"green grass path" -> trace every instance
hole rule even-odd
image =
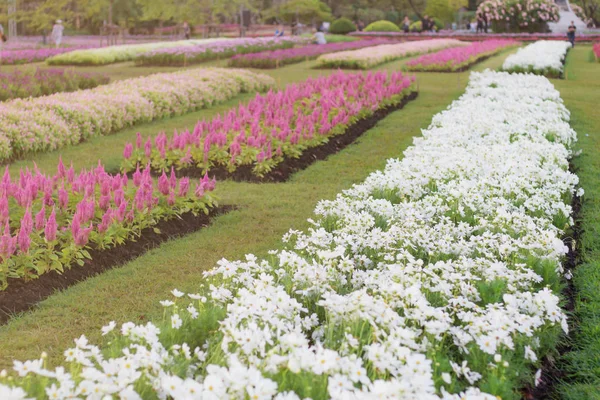
[[[304,230],[317,202],[322,199],[333,198],[338,192],[364,179],[370,172],[383,168],[386,159],[398,156],[429,123],[434,114],[444,109],[463,92],[468,76],[467,72],[458,74],[420,73],[418,77],[420,96],[401,110],[393,113],[361,137],[355,144],[295,175],[291,181],[283,184],[256,184],[220,182],[216,190],[222,204],[236,204],[240,209],[217,218],[212,226],[182,238],[168,242],[120,268],[112,270],[51,296],[34,310],[0,327],[0,369],[10,366],[13,359],[37,358],[42,351],[48,351],[52,364],[62,360],[62,352],[72,344],[72,339],[84,334],[98,343],[100,327],[112,320],[122,323],[128,321],[141,322],[161,317],[162,311],[158,301],[169,297],[169,291],[175,288],[191,292],[202,280],[202,272],[213,267],[220,258],[238,259],[249,253],[265,255],[268,250],[279,247],[281,236],[291,228]],[[186,127],[200,117],[207,117],[227,107],[222,105],[212,109],[146,125],[111,136],[98,138],[85,144],[38,156],[35,160],[41,169],[53,170],[60,154],[66,160],[72,160],[77,168],[93,166],[99,157],[108,165],[116,165],[120,159],[123,143],[132,139],[137,131],[156,134],[159,129],[170,130]],[[308,69],[311,61],[269,72],[283,85],[325,72]],[[475,69],[497,68],[505,57],[505,53],[479,64]],[[11,172],[16,173],[19,167],[32,166],[32,159],[11,165]],[[399,68],[403,62],[385,64],[381,69],[393,70]]]
[[[571,114],[571,126],[577,131],[582,154],[573,160],[581,185],[585,191],[580,218],[583,231],[579,246],[581,253],[581,263],[574,272],[574,283],[576,290],[575,318],[576,330],[571,334],[572,352],[566,354],[561,361],[560,367],[566,371],[568,380],[558,388],[555,398],[569,400],[600,400],[600,110],[600,64],[588,62],[591,46],[575,48],[568,56],[566,71],[567,80],[554,82]]]

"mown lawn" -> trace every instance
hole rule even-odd
[[[569,340],[573,350],[563,356],[559,365],[566,373],[565,382],[557,388],[556,398],[570,400],[589,400],[600,399],[600,113],[598,109],[600,98],[600,64],[589,62],[590,46],[581,46],[571,51],[567,61],[566,80],[554,82],[571,114],[571,126],[578,132],[579,144],[582,154],[574,159],[573,163],[585,192],[580,217],[582,232],[579,245],[581,261],[574,274],[574,284],[576,289],[575,308],[575,330]]]

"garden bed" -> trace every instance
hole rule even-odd
[[[201,213],[195,216],[190,212],[173,219],[160,221],[157,225],[142,230],[140,236],[134,240],[128,240],[123,244],[107,250],[94,249],[90,250],[91,260],[86,260],[84,266],[74,265],[62,273],[54,271],[41,275],[38,279],[27,281],[11,278],[7,289],[0,292],[0,324],[6,323],[14,314],[26,311],[34,307],[57,291],[63,290],[84,280],[119,266],[144,254],[150,250],[171,239],[181,237],[199,230],[209,225],[214,218],[232,210],[232,206],[222,206],[211,209],[208,214]]]
[[[284,168],[286,176],[299,166],[304,164],[320,152],[304,157],[305,152],[327,144],[330,139],[344,134],[348,127],[361,120],[370,118],[376,110],[395,106],[405,101],[405,97],[414,91],[414,79],[399,72],[389,74],[381,72],[348,74],[340,71],[329,76],[308,80],[280,91],[257,96],[247,104],[230,110],[207,121],[200,121],[192,128],[173,133],[169,138],[163,131],[154,137],[143,138],[138,134],[135,143],[126,143],[123,153],[122,172],[130,172],[148,165],[155,171],[160,173],[164,171],[198,169],[193,175],[214,171],[221,176],[236,177],[244,180],[252,174],[257,182],[278,168],[286,159],[303,159],[297,163]],[[280,181],[286,177],[273,178],[280,173],[275,173],[268,181]],[[330,148],[334,150],[337,144],[330,144]]]
[[[372,128],[381,120],[391,113],[401,109],[409,102],[417,98],[419,92],[415,91],[406,96],[399,104],[381,108],[368,117],[361,119],[349,126],[343,134],[332,137],[325,143],[313,148],[308,149],[298,158],[287,158],[273,170],[260,178],[253,173],[253,165],[243,165],[231,173],[222,167],[210,169],[208,174],[218,180],[231,179],[235,181],[241,181],[261,183],[268,182],[285,182],[295,173],[307,168],[317,161],[326,159],[330,155],[337,153],[352,143],[363,134]],[[187,176],[192,178],[205,176],[205,172],[201,168],[192,167],[182,169],[176,172],[177,177]]]

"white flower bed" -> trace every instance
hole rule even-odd
[[[566,41],[538,41],[518,50],[517,53],[508,56],[502,67],[503,70],[511,72],[531,72],[536,74],[554,77],[560,77],[564,69],[564,60],[568,51],[571,47],[570,43]]]
[[[129,399],[171,396],[176,399],[282,399],[319,398],[350,399],[475,399],[518,398],[523,380],[532,382],[537,360],[553,345],[548,340],[567,330],[566,317],[553,290],[562,276],[561,259],[567,251],[559,237],[570,218],[569,196],[573,195],[578,179],[567,168],[576,134],[568,125],[569,114],[556,91],[545,77],[488,72],[472,74],[466,93],[447,110],[435,116],[431,125],[400,160],[390,160],[385,170],[373,173],[365,182],[316,207],[319,218],[308,232],[291,231],[285,238],[289,248],[274,252],[267,261],[248,255],[244,261],[223,261],[206,277],[213,282],[196,295],[173,291],[174,301],[164,301],[168,319],[160,333],[152,323],[141,327],[128,322],[115,334],[113,322],[102,330],[113,342],[103,354],[82,337],[64,355],[76,368],[45,371],[42,360],[14,364],[20,377],[0,389],[0,395],[21,394],[18,384],[30,392],[51,395],[85,397],[84,393],[119,394]]]
[[[90,49],[77,50],[47,58],[46,63],[50,65],[103,65],[133,60],[138,55],[151,51],[177,47],[202,45],[219,41],[228,40],[223,38],[213,38],[209,39],[196,39],[165,42],[156,42],[136,44],[119,45]]]

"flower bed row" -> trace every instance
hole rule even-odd
[[[305,39],[289,37],[282,38],[250,38],[236,39],[209,43],[192,46],[185,46],[155,50],[140,55],[135,58],[136,65],[149,66],[182,66],[199,63],[220,58],[230,57],[237,54],[254,53],[265,50],[282,49],[292,48],[295,44],[305,42]]]
[[[75,264],[83,266],[85,258],[90,258],[87,248],[107,249],[139,236],[141,231],[156,224],[162,220],[174,218],[186,213],[207,213],[213,206],[213,199],[206,193],[214,189],[214,181],[206,177],[193,187],[188,178],[178,179],[172,174],[169,178],[165,175],[155,183],[151,177],[149,169],[137,170],[130,181],[126,175],[109,175],[101,165],[90,171],[82,171],[76,174],[72,166],[68,170],[60,160],[55,176],[51,176],[27,170],[21,171],[20,178],[13,182],[7,169],[0,184],[0,291],[8,286],[8,278],[30,280],[52,271],[62,272]]]
[[[502,69],[510,72],[528,72],[549,77],[558,78],[562,76],[564,69],[564,64],[567,52],[571,47],[571,43],[564,41],[538,41],[518,50],[515,54],[509,56],[503,64]]]
[[[490,40],[482,42],[475,42],[465,47],[461,47],[445,49],[438,52],[425,55],[419,57],[406,63],[407,70],[414,71],[459,72],[468,68],[468,67],[509,47],[517,46],[520,43],[512,40]]]
[[[435,33],[424,32],[420,33],[388,32],[354,32],[349,35],[361,38],[368,38],[372,37],[379,38],[394,38],[409,41],[414,40],[418,41],[433,38],[452,38],[463,41],[480,41],[494,39],[509,39],[527,42],[532,42],[542,40],[548,40],[565,41],[565,32],[557,33],[481,33],[459,31],[445,30]],[[577,33],[577,42],[594,42],[600,40],[600,34],[596,33]]]
[[[136,144],[126,144],[122,171],[131,172],[138,166],[150,164],[154,170],[160,171],[174,167],[178,170],[192,167],[207,171],[215,169],[226,169],[230,174],[240,168],[251,168],[253,176],[261,177],[273,170],[286,159],[297,158],[308,149],[321,145],[334,136],[343,134],[348,126],[382,108],[400,103],[412,88],[414,77],[410,78],[399,72],[388,75],[383,72],[360,74],[350,74],[339,72],[326,77],[311,79],[299,84],[290,85],[281,91],[258,95],[248,104],[216,117],[211,121],[200,121],[191,132],[187,130],[180,134],[175,132],[170,139],[163,133],[145,140],[139,135]]]
[[[104,65],[114,63],[134,60],[137,56],[150,51],[161,49],[200,45],[218,41],[225,41],[226,39],[214,38],[216,39],[187,40],[168,42],[157,42],[137,44],[129,44],[82,50],[71,51],[67,53],[54,56],[47,59],[46,62],[51,65]]]
[[[70,92],[82,89],[89,89],[109,83],[110,77],[103,75],[82,73],[66,69],[38,69],[23,69],[8,73],[0,73],[0,101],[18,98],[38,97],[60,92]]]
[[[139,123],[182,114],[210,106],[229,99],[243,92],[265,91],[274,84],[274,80],[268,76],[244,70],[220,69],[196,69],[172,73],[158,74],[116,82],[92,89],[70,93],[60,93],[34,99],[17,99],[0,104],[0,160],[5,161],[27,153],[53,150],[66,145],[75,144],[90,137],[112,133],[129,126]]]
[[[415,42],[407,42],[395,44],[382,45],[359,50],[339,52],[338,53],[322,55],[317,60],[317,67],[322,68],[338,68],[361,69],[368,69],[384,63],[396,60],[400,58],[416,55],[451,47],[468,46],[468,43],[461,42],[453,39],[434,39]]]
[[[110,342],[103,350],[80,337],[65,355],[68,366],[51,371],[45,369],[44,359],[15,363],[16,378],[4,380],[0,390],[15,396],[62,398],[90,393],[131,398],[252,398],[297,400],[302,398],[365,399],[373,398],[438,399],[519,399],[521,386],[532,383],[541,357],[551,351],[561,330],[568,326],[558,298],[565,247],[560,237],[572,211],[567,201],[574,194],[577,178],[567,170],[575,134],[568,125],[569,114],[553,86],[544,77],[488,72],[472,75],[466,93],[447,110],[434,117],[431,125],[400,160],[390,160],[386,168],[331,201],[322,201],[317,207],[318,218],[308,232],[291,231],[284,239],[289,244],[263,260],[251,255],[240,261],[221,260],[196,294],[173,290],[173,300],[162,301],[167,318],[160,328],[150,322],[144,325],[110,323],[101,330]]]
[[[10,65],[31,63],[34,62],[43,61],[51,57],[77,50],[77,48],[43,48],[41,49],[8,50],[0,51],[0,65],[4,65],[8,64]]]
[[[270,69],[311,59],[314,59],[323,54],[368,47],[392,43],[391,41],[384,39],[376,39],[374,40],[364,40],[352,42],[344,42],[330,43],[322,45],[311,45],[298,48],[282,50],[270,51],[234,56],[229,62],[229,66],[244,68],[255,68]]]

